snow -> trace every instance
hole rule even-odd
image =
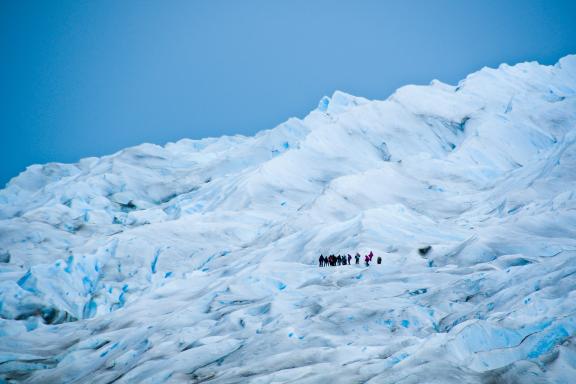
[[[101,158],[86,158],[75,164],[32,165],[0,192],[0,378],[8,382],[72,383],[282,382],[455,383],[495,382],[566,383],[576,376],[576,56],[569,55],[551,67],[530,63],[482,69],[453,86],[434,80],[427,86],[405,86],[383,101],[372,101],[337,91],[303,119],[294,119],[251,137],[239,136],[180,141],[162,146],[144,144]],[[372,252],[384,260],[379,264],[318,268],[319,254]],[[428,253],[417,251],[431,245]]]

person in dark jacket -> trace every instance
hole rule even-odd
[[[360,262],[361,255],[357,252],[355,256],[355,260],[356,264],[359,264]]]
[[[337,258],[337,265],[340,266],[342,262],[342,260],[341,255],[338,255]]]
[[[368,268],[370,260],[370,259],[369,255],[365,255],[365,264]]]
[[[342,256],[342,265],[347,265],[347,260],[346,256]]]
[[[352,256],[349,254],[347,255],[348,265],[351,265],[351,260]]]
[[[382,259],[379,255],[377,258],[377,264],[381,264],[382,260]]]
[[[324,267],[325,263],[325,261],[323,255],[321,254],[319,258],[319,267]]]

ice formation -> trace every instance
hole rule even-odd
[[[0,197],[0,382],[59,383],[176,383],[180,382],[249,383],[478,383],[485,382],[572,383],[576,376],[576,56],[567,56],[551,67],[532,62],[481,70],[453,86],[434,81],[429,86],[405,86],[383,101],[373,101],[339,92],[322,99],[317,109],[303,119],[293,119],[253,137],[239,136],[180,141],[162,146],[143,144],[106,157],[82,159],[78,164],[33,165],[11,181]],[[317,268],[319,254],[370,252],[383,257],[383,265]],[[418,248],[432,246],[428,253],[420,254]]]

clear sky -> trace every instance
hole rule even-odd
[[[479,67],[533,60],[550,65],[566,54],[576,53],[576,1],[532,0],[401,0],[395,1],[339,0],[232,0],[138,1],[124,0],[64,1],[0,0],[0,187],[31,163],[74,162],[83,157],[104,155],[143,142],[162,144],[182,138],[198,138],[228,134],[251,134],[274,126],[292,116],[304,117],[323,96],[337,89],[364,97],[384,99],[398,87],[409,83],[426,84],[435,78],[453,84]]]

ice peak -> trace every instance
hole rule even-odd
[[[369,100],[362,97],[354,96],[349,94],[342,91],[336,90],[331,97],[327,96],[323,96],[319,103],[318,108],[321,112],[332,114],[336,114],[344,112],[348,110],[353,107],[367,103]]]

